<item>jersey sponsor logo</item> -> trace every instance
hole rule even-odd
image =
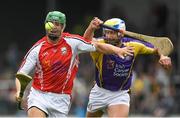
[[[66,47],[62,47],[61,50],[61,54],[63,55],[67,54],[67,48]]]
[[[41,55],[44,57],[48,55],[50,53],[46,52],[45,52]]]
[[[117,77],[127,77],[130,69],[129,68],[125,68],[125,65],[123,64],[116,64],[115,66],[113,75]]]

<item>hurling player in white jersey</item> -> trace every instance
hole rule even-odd
[[[120,57],[125,57],[122,55],[132,55],[133,49],[132,47],[118,48],[112,45],[89,41],[78,35],[75,35],[63,32],[66,24],[66,19],[65,15],[61,12],[57,11],[52,11],[47,14],[45,21],[45,23],[50,22],[54,25],[51,29],[46,29],[46,35],[34,44],[31,49],[27,52],[17,73],[17,74],[21,74],[28,77],[30,72],[34,70],[34,74],[32,80],[32,85],[30,93],[28,97],[28,107],[27,112],[29,117],[67,117],[70,108],[71,102],[71,94],[73,85],[73,81],[76,75],[78,68],[78,54],[80,53],[97,51],[108,54],[116,54]],[[16,95],[18,99],[22,92],[20,88],[22,84],[17,77],[16,79],[16,85],[17,91]],[[99,20],[100,21],[93,21],[89,24],[93,31],[95,27],[94,25],[98,25],[103,22]]]

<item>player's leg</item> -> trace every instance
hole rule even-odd
[[[49,102],[48,109],[48,116],[51,117],[57,117],[61,118],[68,117],[68,113],[70,109],[71,105],[71,96],[68,94],[60,94],[52,93],[47,97],[49,97],[48,102],[49,100],[48,104]]]
[[[128,117],[129,111],[129,106],[125,104],[120,104],[116,105],[112,105],[107,108],[108,117]]]
[[[43,111],[36,107],[31,107],[28,111],[28,117],[47,117],[47,114]]]
[[[86,117],[101,117],[103,115],[103,111],[101,110],[99,110],[95,112],[88,112],[86,113]]]
[[[89,101],[88,103],[86,117],[101,117],[103,115],[104,111],[107,106],[107,97],[105,91],[100,88],[96,85],[91,89],[91,91],[89,97]]]
[[[67,115],[69,111],[71,103],[71,98],[69,94],[60,94],[48,92],[45,92],[39,91],[33,88],[31,88],[31,91],[28,97],[28,116],[34,116],[38,117],[42,115],[42,117],[46,116],[53,117],[67,117]]]
[[[45,95],[31,87],[30,94],[29,93],[27,104],[28,102],[28,117],[44,117],[48,116],[49,112],[48,114],[47,107],[47,103],[44,99],[44,98],[48,98],[43,96]]]
[[[128,90],[123,90],[121,91],[122,90],[114,92],[109,93],[109,104],[107,108],[108,117],[128,117],[129,111],[130,102],[130,98]]]

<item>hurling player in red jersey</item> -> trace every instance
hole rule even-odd
[[[28,97],[28,116],[31,117],[66,117],[69,111],[71,103],[71,94],[73,85],[73,81],[76,75],[78,68],[78,53],[97,51],[108,54],[117,54],[118,56],[123,58],[124,54],[128,55],[132,55],[133,49],[132,47],[118,48],[114,46],[108,44],[104,44],[96,42],[92,42],[78,35],[71,34],[67,33],[63,33],[66,23],[66,19],[65,14],[58,11],[52,11],[47,14],[45,21],[45,23],[50,22],[52,29],[47,28],[46,31],[46,36],[45,36],[35,43],[25,56],[21,65],[17,73],[27,77],[29,77],[29,73],[34,70],[34,73],[32,81],[32,85],[30,93]],[[19,99],[21,89],[20,88],[22,84],[16,77],[16,85],[17,91],[16,95]],[[96,20],[97,25],[102,23],[99,19],[98,23]],[[89,24],[93,26],[93,23]]]

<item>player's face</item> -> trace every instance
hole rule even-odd
[[[120,43],[119,41],[119,37],[118,32],[116,32],[112,30],[106,30],[104,31],[105,35],[105,36],[107,43],[109,43],[113,45],[116,45]]]
[[[118,32],[117,32],[110,30],[105,30],[105,37],[110,40],[114,40],[118,39]]]
[[[56,21],[51,21],[54,25],[55,27],[53,29],[48,31],[49,30],[46,31],[47,35],[51,37],[55,37],[59,38],[61,35],[64,29],[64,28],[63,24],[60,23]]]

